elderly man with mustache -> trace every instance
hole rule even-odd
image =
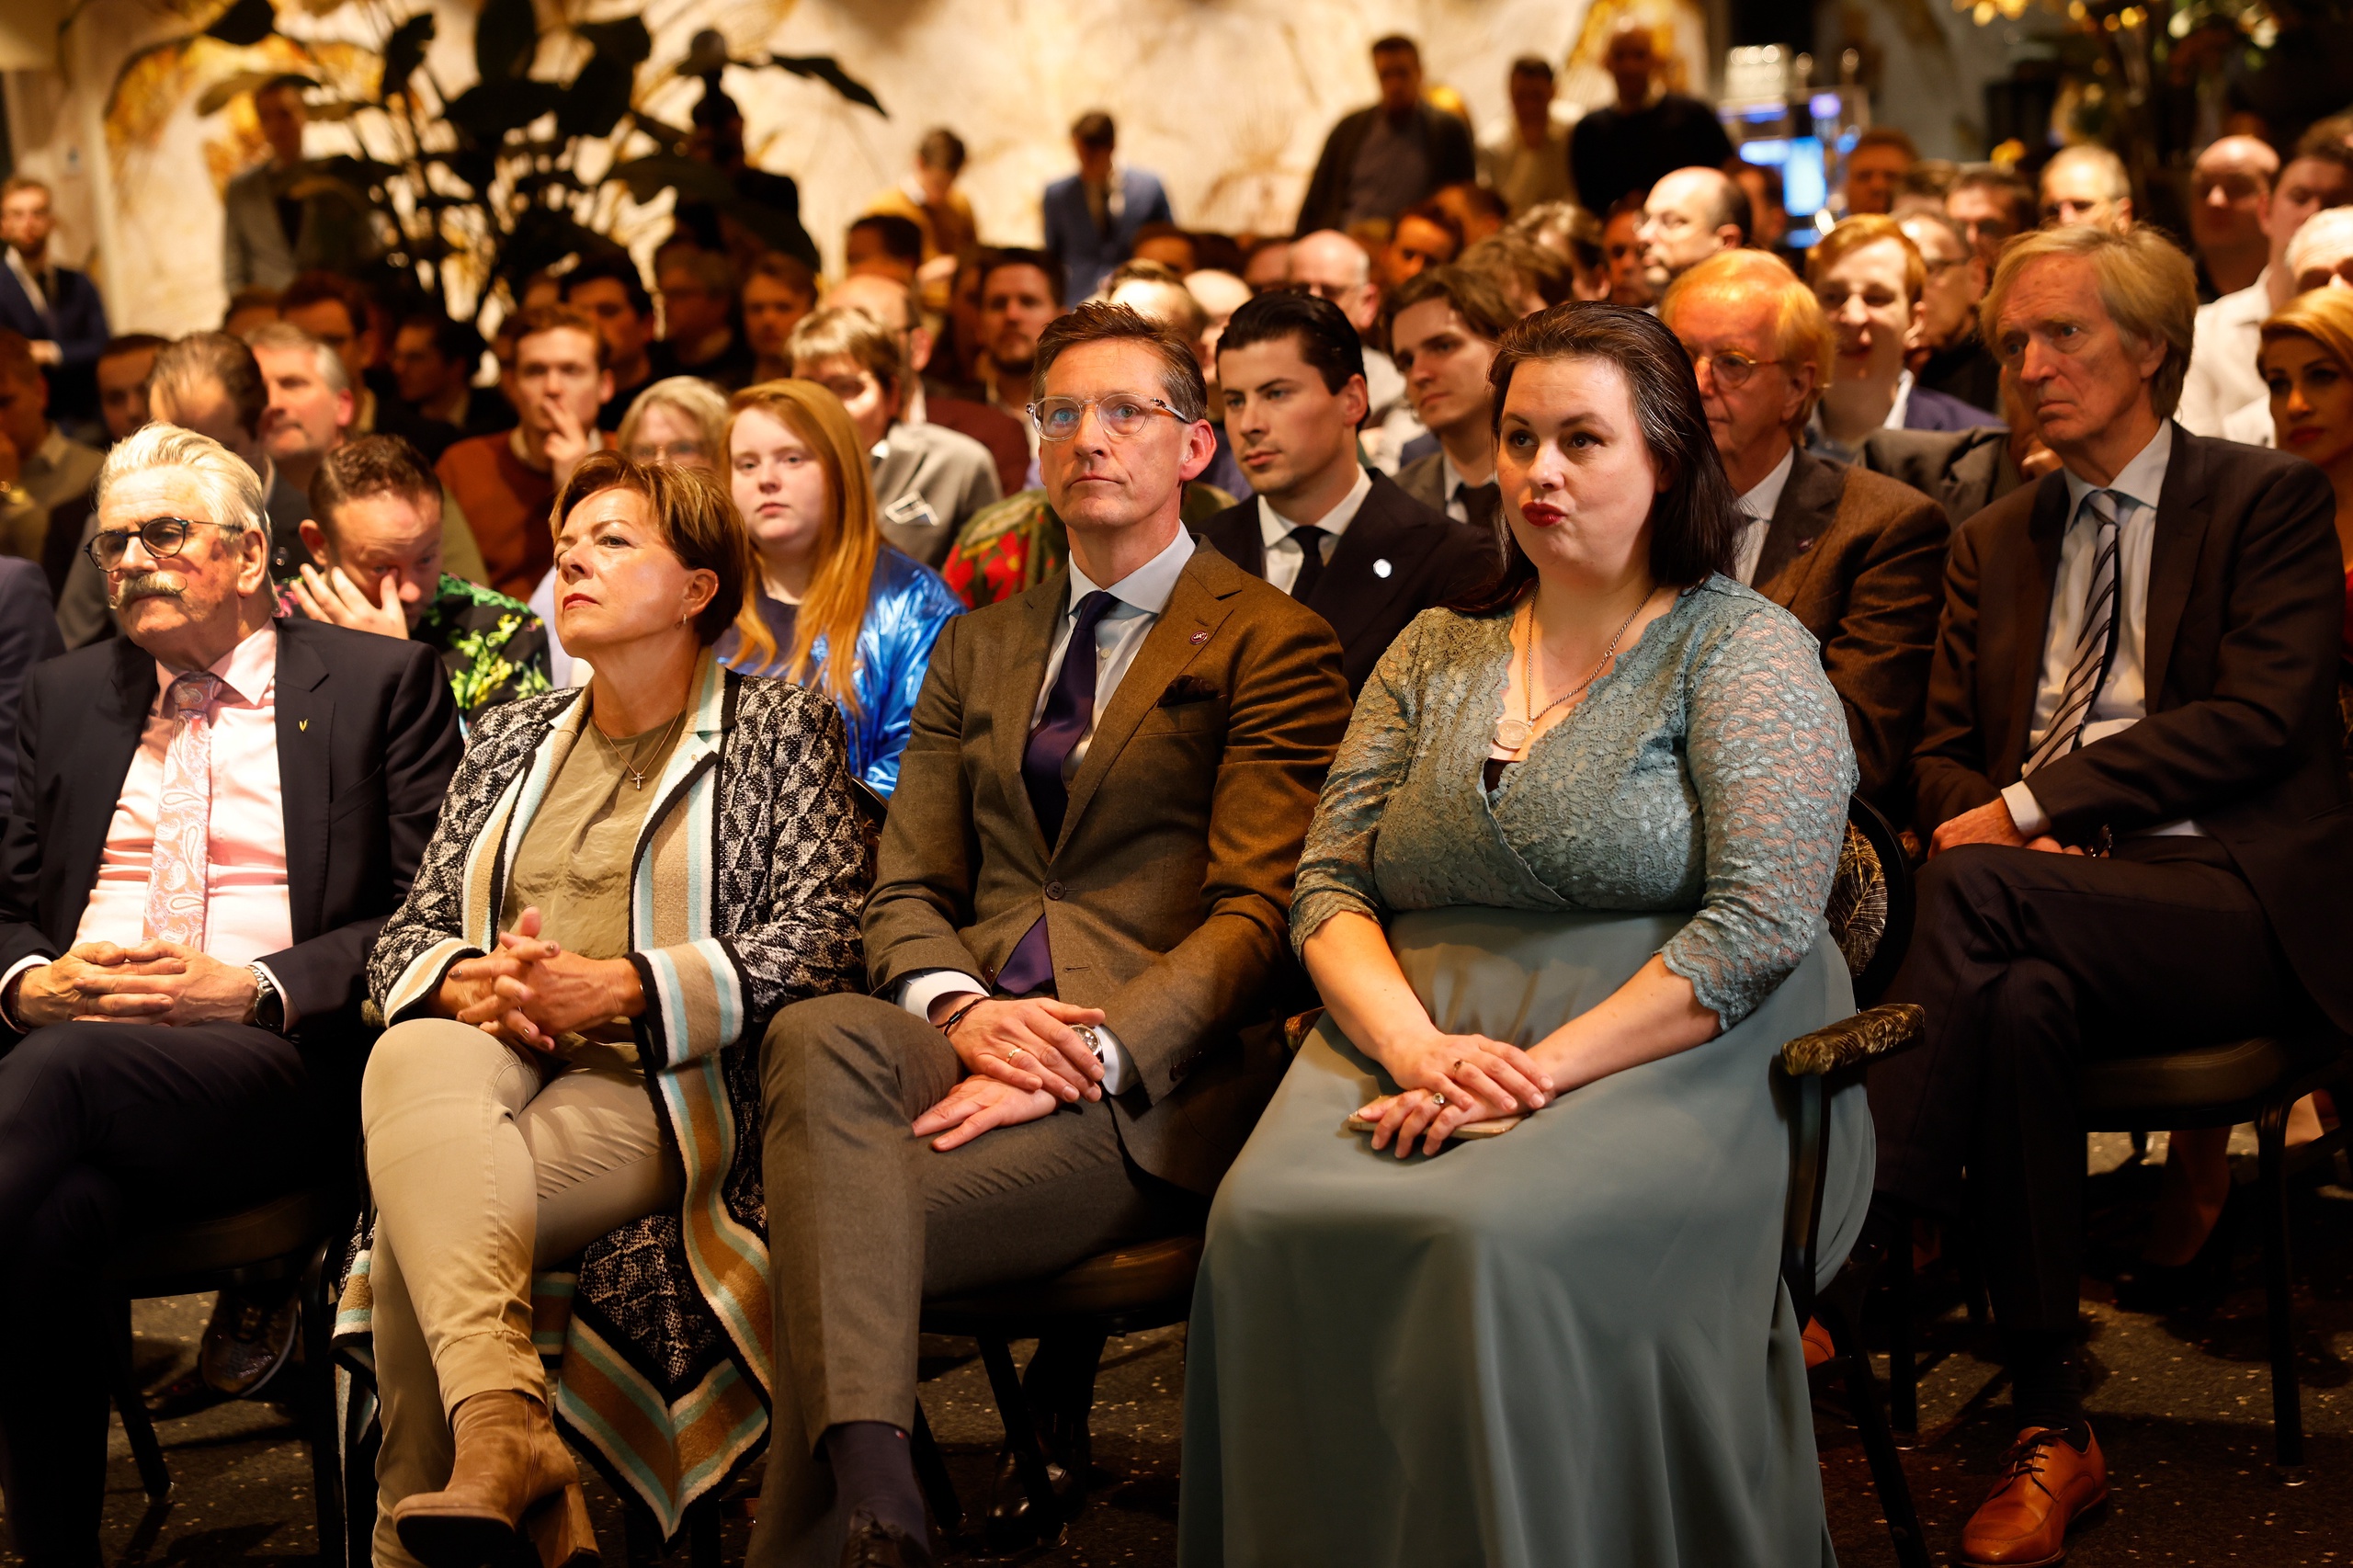
[[[108,1420],[98,1269],[117,1235],[235,1210],[349,1167],[366,1046],[364,964],[380,928],[406,893],[461,750],[454,704],[438,660],[425,645],[310,620],[275,621],[264,486],[252,468],[210,437],[158,423],[117,445],[97,480],[97,528],[88,548],[125,634],[35,668],[21,701],[19,787],[0,833],[0,1335],[43,1347],[0,1381],[0,1484],[16,1548],[28,1564],[96,1562]]]

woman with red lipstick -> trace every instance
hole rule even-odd
[[[1789,1564],[1828,1557],[1800,1326],[1777,1275],[1790,1137],[1769,1088],[1779,1045],[1851,1010],[1848,972],[1821,924],[1858,768],[1814,642],[1790,615],[1723,574],[1740,519],[1684,349],[1655,318],[1621,307],[1576,301],[1520,321],[1501,340],[1491,373],[1508,563],[1486,589],[1413,621],[1375,668],[1327,780],[1296,881],[1290,934],[1327,1007],[1214,1201],[1191,1324],[1179,1559],[1183,1564]],[[1860,1226],[1871,1183],[1870,1115],[1859,1087],[1836,1096],[1823,1268],[1835,1271]]]
[[[759,1058],[767,1022],[789,1002],[856,987],[863,972],[858,918],[870,872],[837,712],[822,696],[729,671],[712,647],[732,628],[756,643],[766,631],[744,608],[757,581],[752,548],[726,488],[709,472],[604,452],[585,457],[554,501],[555,614],[565,642],[594,668],[588,686],[513,700],[481,715],[406,902],[383,928],[369,965],[369,990],[388,1026],[369,1057],[361,1104],[377,1226],[346,1290],[341,1332],[370,1334],[384,1423],[373,1556],[381,1568],[460,1568],[530,1560],[555,1568],[595,1554],[575,1466],[555,1426],[600,1449],[658,1517],[676,1518],[689,1477],[723,1472],[765,1440],[768,1309],[761,1190]],[[543,1371],[540,1340],[562,1341],[561,1369]]]
[[[2353,689],[2353,291],[2331,287],[2301,296],[2263,324],[2258,366],[2268,387],[2278,448],[2310,460],[2328,475],[2336,498],[2336,529],[2347,577],[2346,652],[2339,693]]]

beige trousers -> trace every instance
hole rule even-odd
[[[620,1224],[680,1202],[681,1180],[641,1074],[625,1069],[575,1068],[546,1079],[538,1066],[476,1028],[445,1019],[417,1019],[396,1026],[376,1042],[362,1085],[362,1113],[370,1182],[379,1213],[370,1262],[373,1345],[383,1430],[374,1551],[379,1568],[415,1568],[389,1525],[390,1508],[403,1497],[447,1485],[453,1453],[448,1414],[472,1393],[513,1389],[546,1401],[548,1384],[531,1341],[529,1289],[532,1270],[563,1260]]]

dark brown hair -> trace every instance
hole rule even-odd
[[[396,494],[423,509],[429,504],[438,513],[441,498],[441,485],[423,456],[408,440],[397,435],[371,434],[348,442],[325,456],[310,487],[312,516],[331,539],[335,536],[337,509],[353,501],[380,494]]]
[[[556,498],[551,519],[551,533],[560,538],[564,521],[580,504],[607,489],[627,489],[647,499],[659,539],[690,570],[710,570],[719,581],[715,594],[693,623],[698,639],[706,647],[717,642],[732,624],[767,657],[775,646],[752,595],[759,571],[751,537],[723,482],[701,469],[668,464],[642,464],[608,448],[584,458]]]
[[[249,439],[257,432],[259,420],[267,406],[267,389],[251,349],[238,338],[221,332],[199,332],[184,336],[160,350],[150,374],[150,392],[158,393],[176,412],[204,381],[217,381],[233,408],[239,427]]]
[[[1443,299],[1472,333],[1490,342],[1499,342],[1518,317],[1490,274],[1450,263],[1427,268],[1402,285],[1384,305],[1381,335],[1389,338],[1396,318],[1412,306],[1435,299]]]
[[[1574,301],[1521,319],[1504,336],[1489,372],[1497,438],[1514,374],[1524,364],[1592,358],[1611,363],[1624,379],[1650,460],[1665,484],[1650,509],[1650,569],[1656,582],[1688,588],[1727,568],[1742,517],[1709,426],[1688,354],[1659,320],[1641,311],[1594,301]],[[1486,614],[1511,605],[1538,573],[1512,536],[1499,574],[1450,607],[1468,614]]]
[[[1055,320],[1041,333],[1035,354],[1031,398],[1043,399],[1047,377],[1053,363],[1066,351],[1082,344],[1108,341],[1134,341],[1149,348],[1162,360],[1161,383],[1165,402],[1188,422],[1204,419],[1207,406],[1206,386],[1193,349],[1172,330],[1147,318],[1128,305],[1089,301]]]

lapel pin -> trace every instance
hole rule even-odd
[[[1377,577],[1386,579],[1392,575],[1393,570],[1390,562],[1384,558],[1376,560],[1372,568]]]
[[[1210,639],[1210,632],[1205,630],[1195,632],[1190,639],[1191,644],[1198,647],[1206,643]]]
[[[308,720],[306,718],[298,720],[298,732],[307,732]]]

